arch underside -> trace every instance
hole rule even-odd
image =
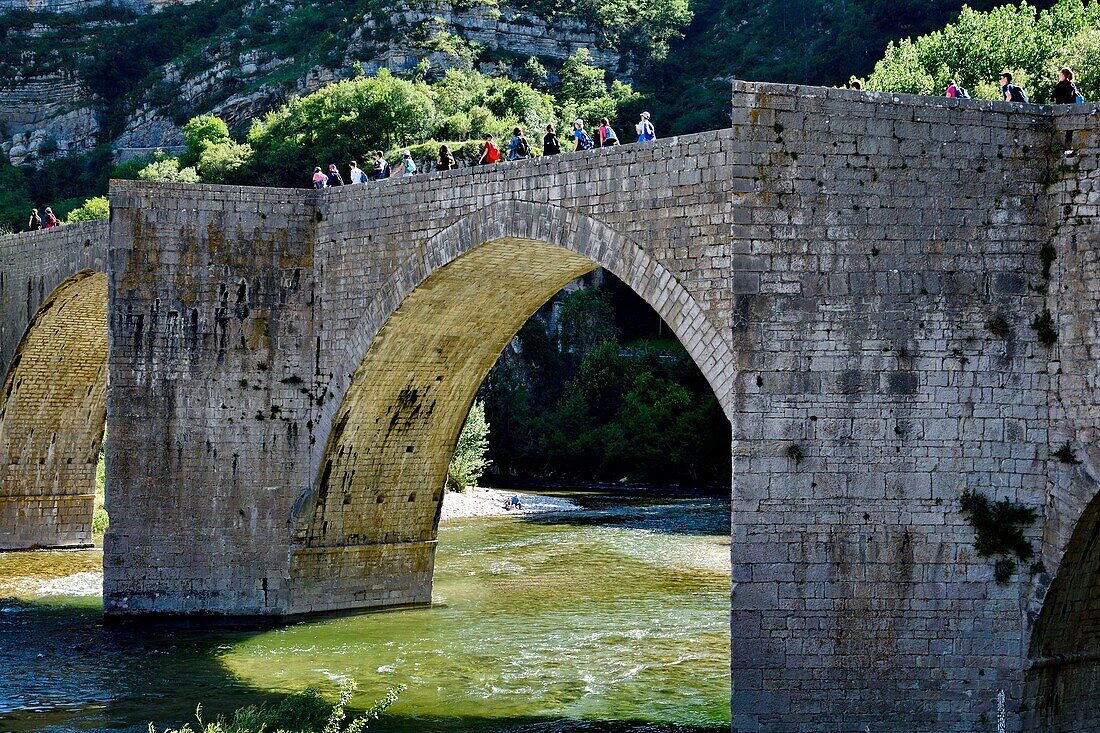
[[[32,320],[10,364],[0,396],[0,549],[88,546],[91,542],[96,470],[106,415],[107,323],[107,279],[104,274],[84,271],[63,282],[43,303]]]
[[[1034,628],[1029,654],[1031,665],[1026,677],[1026,699],[1030,705],[1027,729],[1048,731],[1052,733],[1082,733],[1100,730],[1100,625],[1100,494],[1096,495],[1078,521]]]
[[[375,338],[356,372],[333,424],[315,492],[299,516],[291,562],[292,606],[311,610],[368,605],[401,605],[430,603],[436,534],[447,469],[457,438],[479,385],[512,337],[535,312],[568,282],[596,268],[595,262],[570,250],[526,239],[504,237],[481,246],[436,271],[408,296]]]

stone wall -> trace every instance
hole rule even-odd
[[[1093,111],[738,83],[730,129],[657,142],[319,192],[116,182],[112,191],[108,499],[112,522],[105,549],[105,602],[108,613],[183,612],[278,614],[428,601],[442,474],[474,389],[518,324],[563,282],[596,264],[611,270],[657,310],[696,360],[733,423],[732,556],[732,711],[734,730],[967,731],[991,729],[998,691],[1006,691],[1010,729],[1084,730],[1088,712],[1049,691],[1095,689],[1095,667],[1080,663],[1051,682],[1051,659],[1096,648],[1090,627],[1066,637],[1065,626],[1092,614],[1092,529],[1096,395],[1095,158]],[[1025,530],[1043,561],[998,584],[958,506],[966,490],[1035,507],[1041,520]],[[1024,687],[1031,630],[1038,618],[1037,662]],[[1067,442],[1081,465],[1051,458]],[[1047,310],[1059,340],[1040,339]],[[1041,608],[1051,576],[1052,617]]]
[[[105,420],[107,293],[105,271],[106,221],[0,238],[0,366],[5,374],[0,398],[0,549],[83,546],[90,544],[96,469]]]

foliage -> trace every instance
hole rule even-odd
[[[109,526],[109,518],[105,508],[105,435],[100,447],[96,473],[96,481],[92,528],[93,536],[102,537]]]
[[[1034,523],[1037,517],[1035,510],[1012,501],[1007,498],[993,502],[983,495],[968,491],[960,497],[960,506],[963,516],[976,532],[975,548],[979,557],[997,557],[996,578],[999,582],[1007,582],[1016,567],[1016,560],[1026,563],[1033,555],[1033,548],[1023,533],[1023,528]]]
[[[457,442],[456,448],[448,469],[448,486],[453,489],[460,489],[476,484],[491,463],[486,457],[489,444],[489,426],[485,417],[485,406],[483,401],[475,401],[466,419]]]
[[[205,143],[197,160],[197,172],[205,183],[226,184],[249,184],[254,176],[251,167],[253,150],[248,143],[237,143],[230,139],[215,143]]]
[[[100,220],[109,218],[109,202],[106,197],[100,196],[88,199],[80,206],[70,212],[66,219],[66,223]]]
[[[640,313],[624,308],[620,312],[606,292],[590,288],[563,294],[529,321],[519,333],[520,357],[506,356],[491,372],[481,390],[488,416],[495,426],[489,454],[502,473],[527,477],[614,480],[728,482],[730,426],[705,380],[678,341],[665,339],[641,339],[622,346],[614,320],[636,321]],[[551,315],[557,311],[560,330],[553,329]]]
[[[378,719],[398,698],[405,686],[391,688],[383,698],[373,704],[359,716],[348,722],[346,708],[356,687],[353,681],[342,685],[337,703],[330,706],[316,690],[310,689],[286,697],[274,706],[263,705],[240,708],[229,718],[220,717],[214,722],[203,722],[201,703],[196,709],[196,729],[187,724],[177,729],[165,729],[163,733],[360,733],[367,729],[369,722]],[[150,722],[149,733],[157,733]]]
[[[201,155],[211,146],[216,146],[232,142],[226,123],[218,117],[211,115],[203,115],[190,119],[182,128],[182,134],[187,150],[180,158],[181,166],[193,166],[198,162]]]
[[[162,157],[149,164],[138,173],[138,179],[145,181],[154,181],[180,183],[199,183],[199,177],[194,167],[181,167],[178,159],[170,157]]]
[[[30,199],[29,187],[23,173],[18,169],[3,162],[0,166],[0,226],[12,231],[20,231],[25,228],[33,205]]]
[[[977,98],[1002,99],[997,76],[1004,70],[1013,71],[1015,83],[1028,89],[1032,101],[1048,101],[1057,78],[1057,69],[1067,63],[1082,73],[1078,86],[1087,98],[1097,98],[1100,93],[1097,83],[1100,69],[1093,66],[1100,58],[1100,42],[1096,37],[1100,27],[1100,1],[1060,0],[1053,7],[1040,11],[1024,2],[1019,5],[1005,5],[983,13],[964,6],[957,21],[927,35],[890,44],[866,82],[869,89],[922,94],[942,94],[950,79],[956,79]]]

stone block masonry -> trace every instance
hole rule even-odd
[[[1097,222],[1097,117],[1092,108],[1052,108],[737,82],[729,130],[320,192],[121,182],[113,184],[109,279],[108,507],[113,522],[105,544],[105,607],[108,614],[191,613],[279,615],[428,603],[443,477],[459,428],[483,374],[524,320],[563,284],[598,265],[612,271],[655,308],[700,366],[732,423],[732,713],[734,731],[888,731],[895,733],[993,730],[998,691],[1007,694],[1009,730],[1095,730],[1095,712],[1079,696],[1098,688],[1096,418]],[[958,511],[966,490],[1034,507],[1041,519],[1025,531],[1042,561],[996,583],[993,559],[976,557],[974,532]]]

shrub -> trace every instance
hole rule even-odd
[[[453,489],[460,489],[476,484],[490,464],[487,459],[489,427],[485,417],[484,401],[475,401],[462,428],[453,457],[448,468],[448,486]]]
[[[101,220],[109,218],[109,202],[107,198],[103,196],[89,198],[80,206],[70,212],[66,219],[66,223],[73,223],[85,221]]]
[[[251,164],[253,151],[248,143],[237,143],[229,139],[218,142],[205,144],[197,160],[197,171],[206,183],[241,184],[249,183],[252,177]]]
[[[198,183],[200,179],[194,167],[181,167],[178,159],[170,157],[162,157],[139,171],[138,176],[139,180],[181,183]]]

